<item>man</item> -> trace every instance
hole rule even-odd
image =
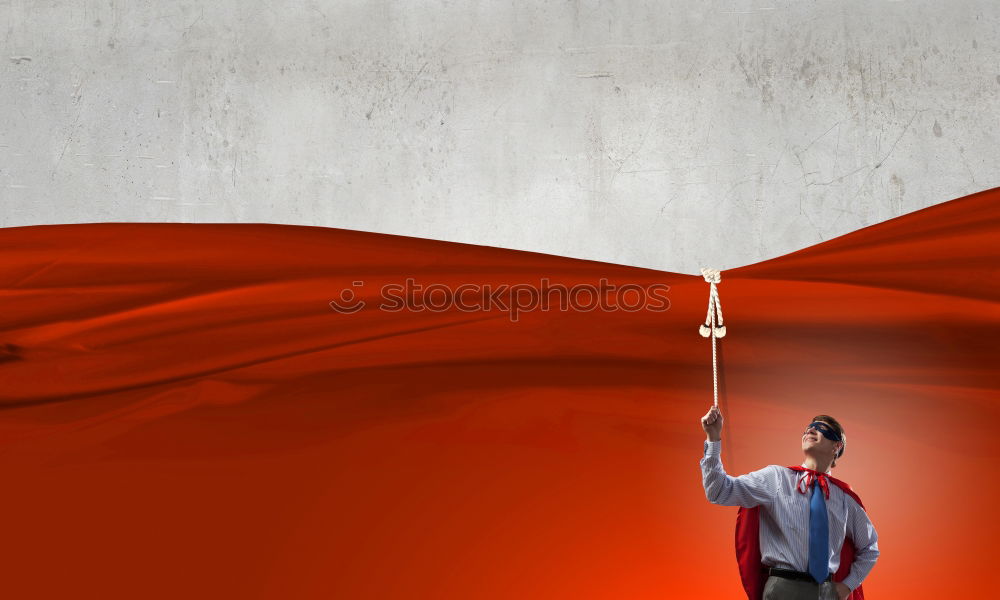
[[[846,441],[844,430],[836,420],[826,415],[815,416],[802,435],[801,446],[805,459],[800,468],[774,465],[737,477],[726,474],[720,459],[723,415],[714,405],[700,421],[707,436],[701,465],[704,489],[708,500],[715,504],[741,507],[737,535],[737,548],[745,588],[752,600],[814,600],[834,589],[838,600],[863,598],[862,593],[853,594],[870,571],[878,558],[877,534],[858,498],[847,485],[831,477],[831,470],[844,452]],[[759,525],[759,550],[757,535],[741,544],[740,535],[756,531]],[[754,564],[759,551],[760,570],[746,567],[748,556]],[[751,530],[743,527],[751,522]],[[853,554],[853,563],[846,565]]]

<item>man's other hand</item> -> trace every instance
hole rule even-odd
[[[844,584],[840,582],[835,582],[835,588],[837,592],[838,596],[838,600],[846,600],[852,593],[849,587]]]
[[[723,417],[717,406],[713,406],[704,417],[701,418],[702,429],[706,432],[708,441],[717,441],[721,440],[721,432],[723,424]]]

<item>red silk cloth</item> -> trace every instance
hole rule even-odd
[[[147,224],[107,223],[0,229],[0,512],[5,518],[0,556],[8,597],[179,598],[732,598],[743,594],[730,545],[734,510],[706,502],[697,466],[704,436],[698,421],[712,402],[710,343],[697,334],[707,306],[708,285],[699,277],[486,247],[324,228],[253,224]],[[991,190],[921,210],[782,257],[722,273],[720,290],[729,335],[721,341],[725,464],[733,474],[801,460],[801,427],[817,414],[831,414],[844,425],[849,444],[835,471],[864,496],[884,553],[864,587],[874,598],[923,597],[929,589],[972,598],[986,582],[952,573],[984,573],[998,526],[990,516],[997,481],[978,477],[1000,459],[991,423],[1000,422],[997,282],[1000,191]],[[504,311],[384,311],[373,305],[381,287],[407,280],[445,286],[527,283],[669,285],[669,311],[533,310],[513,321]],[[335,313],[328,304],[346,289],[371,303],[354,314]],[[947,552],[913,577],[928,538]],[[903,505],[891,503],[900,488],[910,490]]]

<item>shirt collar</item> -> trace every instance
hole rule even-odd
[[[825,473],[827,475],[832,475],[832,469],[828,469]],[[802,466],[804,468],[808,468],[804,462],[799,466]]]

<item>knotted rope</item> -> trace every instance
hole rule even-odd
[[[711,337],[712,343],[713,389],[713,398],[714,406],[718,407],[718,373],[716,339],[724,337],[726,333],[726,329],[724,325],[720,298],[718,292],[717,286],[721,281],[721,271],[701,267],[701,272],[705,281],[710,284],[710,290],[706,320],[699,328],[700,334],[704,337]]]

